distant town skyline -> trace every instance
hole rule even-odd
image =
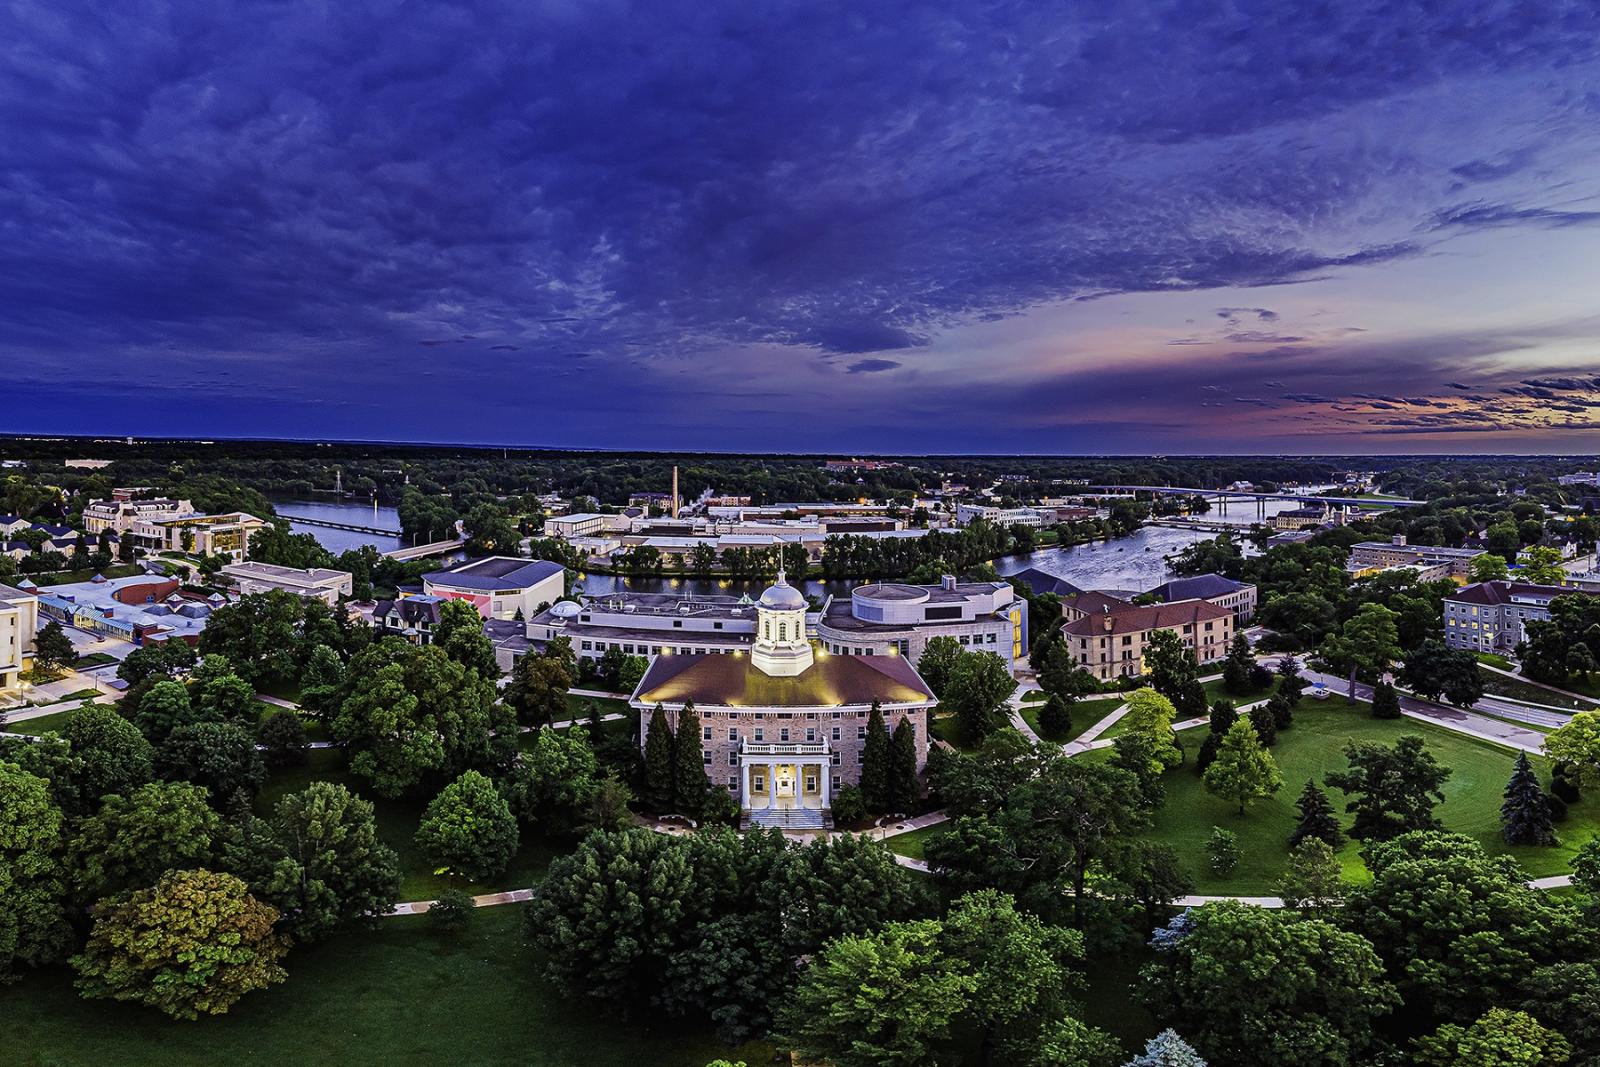
[[[1600,450],[1600,9],[1578,2],[1498,9],[1239,3],[1214,12],[1172,3],[1118,4],[1110,15],[1028,3],[824,3],[779,7],[720,2],[275,6],[229,3],[91,12],[20,0],[0,20],[0,355],[9,402],[0,430],[17,433],[415,441],[537,447],[867,454],[1592,453]]]

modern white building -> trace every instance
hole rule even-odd
[[[628,529],[631,521],[628,516],[620,514],[579,513],[567,515],[546,517],[543,530],[547,536],[567,540],[579,537],[591,537],[609,533],[619,533]]]
[[[257,562],[237,562],[223,566],[220,573],[232,581],[240,595],[280,590],[299,596],[322,600],[331,606],[336,604],[341,596],[350,597],[353,590],[353,576],[348,572],[324,568],[292,568]]]
[[[423,594],[443,599],[460,599],[471,603],[485,619],[529,619],[560,598],[565,593],[565,571],[560,563],[501,556],[493,556],[464,562],[453,567],[423,575]]]
[[[1018,525],[1038,528],[1054,522],[1054,512],[1046,519],[1038,510],[1026,507],[1002,508],[996,505],[958,503],[955,516],[957,525],[966,526],[976,521],[982,520],[996,526],[1008,527]]]
[[[878,705],[891,732],[904,719],[914,730],[919,774],[925,767],[928,743],[927,713],[937,700],[906,657],[836,655],[815,647],[806,634],[806,600],[780,576],[756,603],[756,641],[748,654],[689,656],[663,653],[654,659],[629,701],[640,712],[642,749],[654,709],[659,708],[676,731],[685,706],[692,703],[699,717],[703,763],[712,782],[727,785],[750,823],[795,828],[821,828],[829,823],[832,796],[842,785],[858,783],[871,705]]]
[[[31,664],[31,656],[38,627],[38,600],[33,594],[10,586],[0,585],[0,699],[13,695],[20,689],[20,676]]]
[[[1432,571],[1443,577],[1465,578],[1469,576],[1472,560],[1483,554],[1480,550],[1439,546],[1409,545],[1404,535],[1395,535],[1390,542],[1363,542],[1352,545],[1346,564],[1347,570],[1357,575],[1399,567],[1416,568],[1426,579]]]
[[[822,646],[832,653],[865,656],[900,655],[918,663],[929,639],[950,636],[967,649],[996,653],[1012,668],[1028,652],[1027,607],[1008,582],[959,582],[947,575],[939,585],[930,586],[875,582],[855,587],[848,598],[830,596],[816,625],[816,635]]]
[[[192,515],[184,517],[160,519],[134,519],[127,533],[141,546],[153,550],[228,556],[235,560],[247,558],[250,536],[269,525],[263,520],[242,511],[212,515]]]
[[[567,637],[578,657],[597,659],[614,647],[629,655],[691,655],[750,651],[755,643],[756,604],[747,597],[691,595],[687,594],[618,592],[585,599],[584,603],[561,601],[527,619],[527,638],[540,647],[556,637]]]

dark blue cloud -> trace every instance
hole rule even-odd
[[[1159,2],[1105,7],[919,0],[771,5],[719,0],[506,0],[414,5],[359,0],[320,6],[227,2],[101,5],[15,0],[0,20],[0,350],[21,400],[40,400],[65,355],[79,374],[146,390],[144,376],[181,375],[193,401],[247,414],[262,388],[359,409],[306,430],[378,431],[426,374],[438,418],[477,421],[485,390],[507,403],[549,399],[582,373],[605,373],[610,406],[658,406],[665,393],[686,401],[705,376],[760,374],[751,352],[775,346],[817,363],[820,381],[918,363],[941,332],[1067,299],[1285,284],[1423,253],[1438,230],[1589,224],[1596,213],[1505,186],[1539,170],[1547,144],[1465,145],[1448,161],[1417,158],[1380,118],[1392,100],[1470,79],[1535,79],[1572,118],[1593,120],[1594,97],[1573,91],[1592,77],[1600,10],[1585,2],[1495,6]],[[1259,356],[1315,358],[1267,307],[1220,307],[1225,343],[1273,345]],[[557,403],[550,433],[588,425],[575,403]],[[1400,217],[1388,228],[1364,225],[1375,204]],[[1416,195],[1421,171],[1448,176],[1433,194]],[[261,433],[280,420],[219,419]],[[840,365],[833,356],[902,353]]]

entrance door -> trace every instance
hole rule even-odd
[[[776,768],[774,782],[776,795],[781,798],[793,798],[795,789],[794,774],[793,767],[786,765]]]

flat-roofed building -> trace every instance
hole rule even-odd
[[[996,526],[1006,527],[1021,525],[1036,528],[1055,524],[1055,509],[1051,509],[1048,518],[1036,509],[1027,507],[1003,508],[996,505],[962,503],[957,505],[955,515],[957,525],[966,526],[980,520]]]
[[[527,619],[527,637],[540,647],[557,637],[567,637],[579,657],[598,659],[614,646],[626,654],[650,656],[666,654],[692,655],[748,651],[753,646],[756,622],[755,603],[747,597],[658,593],[618,592],[587,598],[583,602],[561,601]]]
[[[298,596],[319,599],[331,606],[337,604],[341,596],[349,597],[353,590],[353,576],[348,572],[325,568],[292,568],[258,562],[246,561],[225,565],[219,573],[232,580],[240,595],[266,592],[275,590],[288,592]]]
[[[212,514],[163,519],[135,519],[127,533],[142,547],[162,551],[173,551],[203,555],[219,555],[241,560],[247,557],[249,538],[257,531],[268,526],[264,520],[243,512]]]
[[[1446,598],[1443,607],[1444,640],[1449,647],[1480,652],[1511,653],[1525,637],[1526,623],[1547,620],[1551,618],[1550,605],[1555,598],[1579,591],[1568,587],[1508,581],[1492,581],[1468,585]]]
[[[565,593],[565,568],[559,563],[515,557],[493,556],[461,563],[447,569],[423,575],[423,594],[444,599],[459,599],[471,603],[485,619],[513,619],[519,616],[525,621],[560,598]]]
[[[1346,565],[1348,570],[1357,575],[1401,567],[1410,567],[1426,573],[1430,569],[1442,570],[1446,576],[1462,580],[1470,575],[1472,560],[1483,554],[1480,550],[1408,544],[1405,535],[1396,535],[1390,542],[1363,542],[1352,545]]]
[[[38,627],[38,599],[33,593],[10,586],[0,584],[0,697],[13,696],[20,688],[21,674],[31,666],[31,658]]]
[[[1198,599],[1169,604],[1137,605],[1123,603],[1120,609],[1103,603],[1100,610],[1083,614],[1063,625],[1062,633],[1077,664],[1102,681],[1123,677],[1136,677],[1144,673],[1143,658],[1150,638],[1159,630],[1174,631],[1202,664],[1224,658],[1235,631],[1235,612]]]
[[[631,521],[628,516],[620,514],[578,513],[546,517],[544,524],[544,532],[546,536],[569,540],[576,537],[590,537],[608,533],[618,533],[628,530]]]
[[[966,649],[995,653],[1012,669],[1027,652],[1027,607],[1008,582],[959,582],[947,575],[938,585],[915,585],[896,583],[873,583],[855,587],[848,598],[836,595],[827,600],[816,626],[816,638],[830,653],[863,656],[900,655],[917,664],[929,640],[941,636],[951,637]]]

